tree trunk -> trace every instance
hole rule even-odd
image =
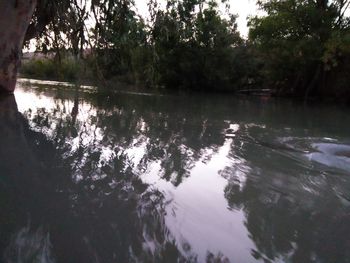
[[[13,92],[15,88],[18,68],[20,64],[21,56],[21,52],[25,35],[37,3],[37,0],[0,0],[0,91],[5,92]]]
[[[309,97],[309,95],[316,85],[319,79],[320,73],[322,68],[320,63],[317,67],[314,75],[308,86],[304,95],[304,103],[306,103]]]

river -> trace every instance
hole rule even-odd
[[[50,82],[44,83],[20,80],[14,96],[0,96],[0,262],[200,262],[230,262],[234,263],[269,262],[350,262],[350,110],[336,105],[305,105],[292,101],[207,94],[157,94],[122,92],[112,94],[98,93],[92,88],[79,89]]]

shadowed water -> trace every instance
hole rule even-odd
[[[350,110],[332,106],[305,106],[285,101],[239,98],[217,95],[157,95],[128,93],[108,94],[97,94],[92,88],[81,90],[66,86],[32,84],[20,82],[14,96],[0,96],[0,262],[257,262],[350,262]]]

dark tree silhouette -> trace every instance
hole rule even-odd
[[[13,92],[16,84],[16,78],[19,66],[20,65],[21,53],[24,41],[28,41],[40,35],[45,29],[47,25],[51,22],[53,18],[67,10],[69,6],[75,3],[76,1],[71,2],[66,0],[53,1],[49,0],[1,0],[0,3],[0,82],[0,91],[9,92]]]

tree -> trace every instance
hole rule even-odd
[[[25,35],[30,21],[35,9],[37,2],[34,0],[0,0],[0,30],[1,34],[0,41],[0,90],[3,91],[11,92],[15,89],[17,71],[20,63],[20,55]]]
[[[236,17],[231,15],[227,18],[223,17],[219,10],[218,1],[197,0],[184,0],[182,1],[168,1],[166,10],[158,10],[155,17],[150,39],[153,46],[155,60],[154,61],[154,73],[159,84],[171,88],[181,88],[203,90],[232,90],[232,83],[237,83],[242,76],[235,71],[235,51],[237,47],[242,45],[243,42],[237,30]]]
[[[345,46],[344,41],[339,41],[339,35],[345,36],[349,29],[349,21],[344,14],[350,1],[337,0],[333,1],[323,0],[286,0],[282,1],[272,0],[267,1],[258,1],[260,8],[268,14],[262,17],[254,17],[250,19],[250,31],[249,38],[262,57],[265,63],[263,71],[267,85],[274,87],[283,93],[290,93],[296,95],[307,97],[318,88],[317,92],[321,92],[322,87],[326,86],[327,82],[332,82],[329,78],[331,69],[329,65],[334,55],[334,51]],[[342,57],[347,55],[343,52]]]
[[[134,7],[134,1],[130,0],[106,0],[98,2],[92,6],[92,12],[96,23],[92,31],[92,38],[94,41],[95,52],[97,56],[97,61],[101,67],[101,70],[105,78],[111,78],[115,76],[126,75],[134,71],[133,58],[138,50],[141,49],[147,45],[145,26],[143,19],[137,15],[133,9]]]
[[[28,41],[33,38],[41,34],[54,17],[65,12],[70,5],[70,1],[66,0],[60,0],[56,1],[50,0],[0,0],[0,30],[1,34],[0,41],[0,91],[13,92],[16,84],[16,78],[19,65],[20,65],[21,53],[24,41]]]

